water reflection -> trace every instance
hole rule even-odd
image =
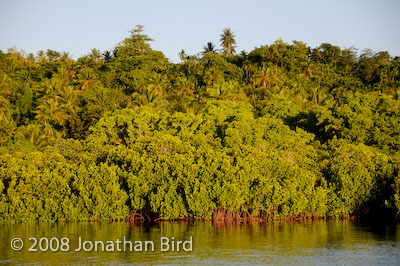
[[[253,223],[195,222],[191,223],[183,222],[164,222],[147,226],[131,224],[123,222],[105,223],[71,223],[49,224],[0,224],[0,263],[23,264],[55,264],[59,265],[96,264],[167,264],[244,265],[263,265],[267,264],[290,265],[329,265],[333,264],[356,265],[362,264],[369,265],[383,264],[388,265],[396,265],[400,260],[400,243],[399,226],[395,224],[385,225],[364,224],[348,221],[316,221],[296,223]],[[100,251],[94,252],[74,251],[78,246],[79,237],[89,241],[112,241],[126,239],[130,241],[154,241],[155,252],[105,252]],[[29,252],[28,248],[33,244],[29,237],[41,238],[45,237],[49,239],[54,237],[58,239],[68,237],[71,248],[68,252],[39,252]],[[184,241],[193,238],[193,252],[160,251],[160,237],[166,237],[175,241]],[[20,237],[26,243],[21,251],[13,251],[10,246],[11,239]]]

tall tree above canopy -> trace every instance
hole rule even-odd
[[[220,36],[221,45],[223,48],[224,49],[223,52],[225,55],[234,55],[236,51],[235,50],[236,46],[236,42],[234,32],[229,28],[225,28]]]
[[[187,57],[187,56],[184,49],[183,48],[179,54],[178,54],[181,61],[184,61]]]
[[[151,48],[149,42],[154,40],[147,36],[148,35],[143,34],[144,28],[142,25],[137,25],[134,29],[130,31],[131,35],[127,38],[123,40],[121,44],[116,47],[116,49],[115,53],[117,56],[132,55],[138,55],[142,54],[147,51],[151,50]]]
[[[205,44],[203,47],[203,54],[210,52],[215,53],[216,51],[215,46],[216,45],[211,42],[208,42],[206,46]]]
[[[132,36],[124,41],[125,42],[129,42],[126,44],[130,44],[140,52],[145,51],[150,49],[150,45],[148,43],[149,41],[153,41],[153,39],[149,38],[147,35],[143,34],[144,28],[142,25],[136,25],[135,29],[134,29],[130,31],[131,35]]]

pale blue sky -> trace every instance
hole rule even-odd
[[[62,1],[50,0],[44,1],[0,0],[0,49],[4,51],[11,47],[35,53],[40,50],[50,49],[69,52],[74,59],[88,53],[93,47],[102,50],[110,49],[130,34],[127,32],[138,24],[144,25],[146,33],[155,40],[151,45],[153,49],[160,50],[172,61],[177,62],[179,50],[184,49],[188,55],[201,52],[203,45],[210,41],[219,44],[219,36],[223,28],[230,27],[235,33],[239,51],[244,50],[248,51],[265,44],[270,44],[280,37],[286,42],[297,40],[304,42],[313,48],[325,41],[346,48],[353,46],[360,50],[370,48],[375,51],[387,51],[394,56],[400,56],[400,0],[361,0],[279,1],[232,0],[228,1],[182,1],[174,0],[156,1],[152,0],[132,1],[101,1],[69,0]]]

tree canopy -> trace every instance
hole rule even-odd
[[[223,49],[219,52],[211,41],[196,55],[187,55],[183,49],[179,54],[181,63],[171,63],[162,53],[151,48],[152,39],[145,34],[143,26],[137,25],[126,38],[109,51],[94,50],[74,61],[66,52],[49,50],[33,55],[11,49],[6,52],[0,51],[0,220],[37,221],[142,218],[147,215],[163,219],[232,217],[273,219],[282,218],[372,216],[370,217],[400,216],[400,59],[385,52],[364,51],[358,54],[354,48],[343,49],[327,42],[313,48],[300,41],[286,43],[281,40],[236,55],[235,33],[229,28],[223,30],[220,41]]]

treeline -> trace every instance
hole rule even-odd
[[[137,27],[111,51],[100,52],[96,49],[77,60],[71,59],[68,54],[50,50],[32,56],[11,49],[6,53],[0,51],[0,221],[48,221],[133,218],[149,216],[163,219],[239,217],[269,219],[291,217],[344,217],[366,215],[373,217],[400,216],[400,59],[391,57],[387,52],[357,51],[325,43],[313,49],[298,41],[288,44],[280,41],[236,55],[234,33],[226,28],[221,35],[221,51],[210,41],[198,55],[188,55],[182,50],[179,64],[171,63],[162,53],[151,49],[149,37],[144,34],[142,25]]]

